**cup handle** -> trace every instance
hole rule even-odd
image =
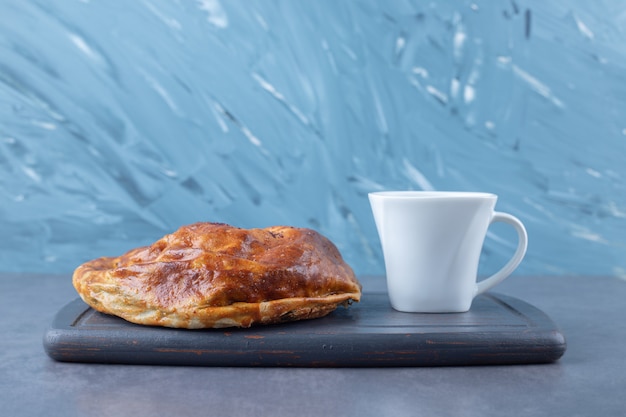
[[[501,212],[494,212],[490,224],[499,221],[512,225],[518,233],[518,246],[513,256],[506,265],[497,272],[489,277],[477,283],[475,289],[475,296],[483,293],[500,283],[512,273],[517,267],[525,255],[527,248],[528,239],[526,229],[520,220],[509,214]]]

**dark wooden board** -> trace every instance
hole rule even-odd
[[[49,356],[57,361],[107,363],[211,366],[267,366],[346,367],[428,366],[546,363],[556,361],[564,354],[566,347],[564,336],[546,314],[529,304],[512,297],[490,293],[477,297],[470,312],[449,314],[418,314],[397,312],[390,307],[386,293],[364,293],[361,302],[346,309],[341,307],[324,318],[278,325],[238,329],[186,330],[135,325],[118,318],[95,312],[78,298],[60,310],[44,337],[44,347]]]

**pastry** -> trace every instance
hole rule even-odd
[[[335,245],[322,235],[310,229],[281,226],[270,227],[263,229],[243,229],[224,224],[203,222],[184,226],[149,246],[133,249],[118,257],[104,257],[92,260],[78,267],[73,274],[73,284],[82,299],[97,311],[118,316],[130,322],[147,325],[194,329],[199,328],[247,327],[257,324],[267,324],[323,317],[340,306],[360,301],[361,286],[349,265],[345,263]]]

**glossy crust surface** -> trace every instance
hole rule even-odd
[[[310,229],[276,226],[263,229],[243,229],[217,223],[197,223],[180,228],[149,246],[133,249],[119,257],[103,257],[87,262],[76,269],[73,276],[73,284],[82,299],[93,308],[101,312],[118,316],[137,324],[182,328],[250,327],[255,324],[267,324],[321,317],[333,311],[338,306],[360,301],[361,287],[350,267],[345,263],[335,245],[322,235]]]

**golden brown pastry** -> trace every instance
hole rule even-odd
[[[83,300],[93,308],[101,312],[115,315],[138,324],[183,328],[249,327],[254,324],[266,324],[321,317],[333,311],[338,306],[360,301],[361,287],[352,270],[343,260],[335,245],[322,235],[310,229],[278,226],[261,229],[243,229],[216,223],[197,223],[183,227],[148,246],[134,249],[119,257],[104,257],[87,262],[76,269],[73,276],[73,284]]]

